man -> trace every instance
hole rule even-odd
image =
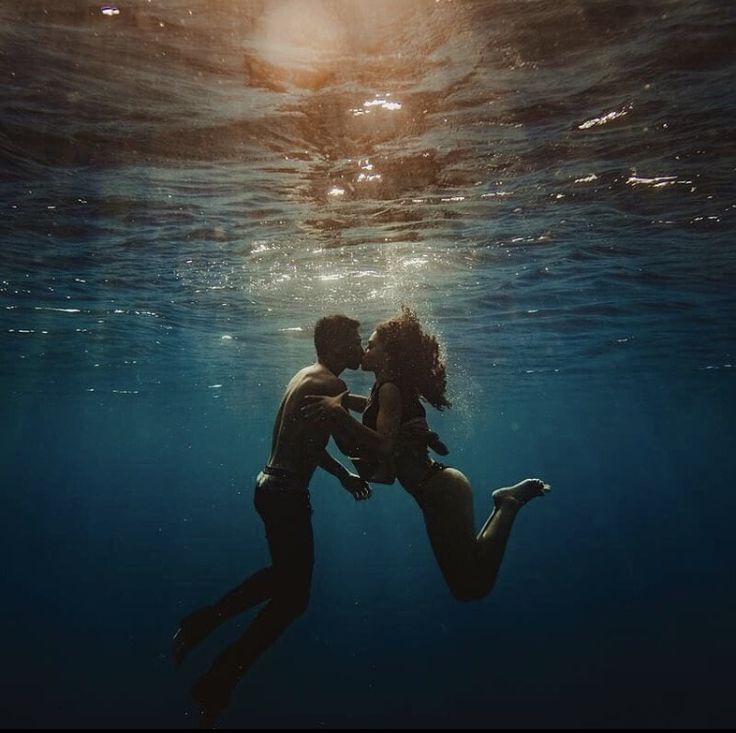
[[[357,501],[370,497],[369,485],[328,455],[325,450],[330,434],[326,421],[307,421],[299,409],[306,394],[338,395],[347,389],[339,375],[345,368],[356,369],[360,366],[363,354],[357,321],[339,314],[320,319],[313,330],[318,362],[299,371],[288,384],[275,420],[270,458],[256,481],[255,506],[265,525],[272,565],[257,572],[214,604],[196,611],[183,619],[175,637],[174,657],[179,664],[193,647],[226,620],[263,602],[267,603],[240,638],[230,645],[195,684],[191,693],[201,708],[203,727],[210,727],[228,704],[233,688],[254,662],[308,606],[314,557],[309,482],[316,468],[320,466],[338,478]]]

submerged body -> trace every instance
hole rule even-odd
[[[377,380],[368,399],[356,396],[330,398],[310,397],[306,415],[325,414],[342,427],[353,423],[354,445],[339,444],[342,451],[360,456],[361,475],[368,480],[391,482],[395,477],[422,510],[429,539],[438,564],[451,593],[459,600],[468,601],[484,598],[494,586],[514,521],[520,508],[531,499],[549,492],[549,486],[539,479],[528,479],[493,492],[493,510],[478,533],[475,529],[472,489],[467,477],[459,470],[435,462],[429,457],[428,446],[446,454],[446,447],[427,426],[420,395],[439,408],[449,406],[445,396],[445,370],[436,339],[424,333],[414,313],[405,308],[401,316],[379,325],[369,341],[363,360],[363,369],[374,372]],[[349,414],[345,406],[362,413],[362,423],[358,424]]]
[[[318,336],[321,320],[314,329],[319,361],[299,371],[287,385],[274,422],[271,452],[267,463],[256,479],[254,505],[264,524],[272,564],[257,571],[213,604],[199,609],[183,619],[175,637],[175,658],[180,664],[191,649],[225,621],[257,605],[266,604],[240,637],[220,654],[209,669],[194,685],[191,693],[201,708],[201,724],[210,727],[228,704],[233,689],[259,656],[281,636],[287,627],[308,608],[314,560],[314,546],[311,517],[312,511],[308,486],[315,470],[319,466],[336,476],[356,499],[369,498],[370,490],[363,480],[349,472],[324,451],[331,433],[326,423],[310,424],[298,409],[307,392],[333,396],[346,388],[337,375],[345,368],[358,368],[362,352],[356,321],[342,317],[330,317],[341,327],[329,333],[328,345],[321,349]]]

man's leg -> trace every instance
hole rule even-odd
[[[203,724],[212,723],[227,705],[233,688],[260,655],[273,644],[290,624],[306,610],[309,601],[314,553],[309,496],[307,491],[260,488],[256,494],[256,506],[264,521],[272,560],[272,590],[270,600],[240,637],[223,651],[210,668],[195,684],[192,693],[202,709]]]
[[[230,591],[215,603],[196,610],[183,619],[174,637],[174,655],[176,664],[181,664],[191,649],[203,640],[224,622],[266,601],[271,597],[273,589],[273,572],[270,566],[256,572],[235,588]]]

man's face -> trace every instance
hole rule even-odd
[[[346,340],[345,351],[345,358],[346,368],[354,370],[359,368],[361,364],[363,356],[362,340],[357,329],[356,329],[353,335]]]

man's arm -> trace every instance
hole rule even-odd
[[[318,466],[323,469],[341,481],[350,474],[342,464],[329,454],[326,448],[322,454],[322,458]]]
[[[368,484],[358,476],[349,472],[342,464],[335,459],[325,450],[323,453],[319,466],[337,478],[345,489],[357,500],[361,500],[369,498],[372,492]]]

